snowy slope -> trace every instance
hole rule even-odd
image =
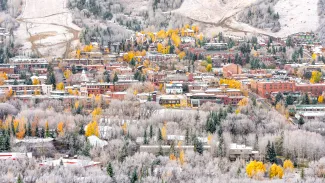
[[[280,0],[275,6],[275,11],[280,13],[280,18],[281,30],[275,35],[281,36],[285,36],[298,32],[303,32],[316,31],[319,25],[319,19],[317,10],[317,6],[318,0]]]
[[[255,2],[257,0],[184,0],[182,6],[178,9],[174,11],[182,15],[198,21],[217,23],[226,18],[234,15],[248,6]]]
[[[16,41],[22,45],[21,52],[32,52],[37,54],[40,56],[45,56],[60,57],[65,56],[69,52],[70,44],[73,41],[78,40],[78,33],[81,29],[79,27],[72,23],[72,15],[66,7],[66,0],[26,0],[23,9],[22,13],[17,19],[20,23],[20,27],[16,30],[15,35],[17,39]]]
[[[256,0],[184,0],[182,6],[174,12],[199,22],[214,25],[208,27],[210,33],[214,31],[212,30],[233,32],[237,33],[242,31],[242,33],[267,34],[272,36],[283,37],[297,32],[316,31],[319,24],[319,18],[317,12],[317,4],[318,0],[281,0],[275,5],[274,10],[275,12],[279,12],[280,18],[281,30],[275,34],[270,31],[258,29],[244,23],[237,22],[235,16],[240,12],[254,3],[261,2]]]

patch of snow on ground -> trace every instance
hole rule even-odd
[[[281,30],[277,33],[275,34],[280,37],[284,37],[291,34],[299,32],[303,32],[316,31],[318,27],[319,23],[319,19],[317,11],[317,6],[318,0],[281,0],[275,5],[274,10],[275,12],[279,12],[280,16],[279,20],[281,25]]]
[[[108,144],[108,142],[100,139],[96,136],[89,136],[88,139],[90,144],[95,147],[95,146],[102,147],[103,147]]]

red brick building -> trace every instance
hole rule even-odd
[[[223,76],[226,77],[230,77],[235,74],[242,74],[242,69],[240,65],[234,64],[227,64],[229,65],[225,65],[223,68]]]
[[[296,92],[309,93],[313,96],[318,96],[322,94],[325,89],[325,83],[315,84],[298,84],[293,81],[256,81],[258,82],[253,81],[251,84],[251,89],[259,95],[264,98],[270,98],[271,93],[274,92]]]

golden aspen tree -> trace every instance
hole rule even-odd
[[[323,102],[324,99],[322,95],[318,97],[318,103],[323,103]]]
[[[183,149],[181,149],[179,156],[179,160],[181,165],[183,165],[185,161],[185,154]]]
[[[94,121],[92,122],[91,122],[87,125],[85,133],[85,136],[88,137],[93,135],[99,137],[99,128],[97,122],[98,121]]]
[[[293,162],[292,164],[291,160],[285,160],[283,164],[283,168],[286,170],[293,171],[294,167]]]
[[[62,136],[64,133],[64,123],[63,122],[59,122],[57,126],[57,130],[59,135]]]
[[[63,82],[61,82],[57,84],[56,89],[59,90],[64,90],[64,86]]]
[[[186,56],[186,53],[183,51],[178,54],[178,55],[181,60]]]
[[[93,119],[94,118],[97,116],[101,115],[102,113],[102,109],[100,107],[96,107],[92,112]]]
[[[67,79],[69,79],[72,74],[72,71],[68,69],[67,68],[64,72],[64,77]]]
[[[259,174],[264,174],[266,170],[266,168],[264,164],[262,163],[264,162],[253,160],[255,161],[251,161],[249,162],[251,163],[247,164],[246,169],[246,174],[249,176],[247,177],[253,178],[257,178],[255,177]]]
[[[322,78],[322,73],[318,71],[312,71],[312,75],[310,81],[312,83],[319,83]]]
[[[125,121],[122,126],[122,130],[123,130],[125,136],[127,133],[127,123]]]
[[[272,164],[269,171],[269,177],[272,178],[277,177],[281,179],[282,179],[283,175],[284,175],[283,170],[283,168],[282,167],[275,164]]]
[[[212,64],[208,64],[206,67],[206,70],[209,72],[213,71],[212,70]]]
[[[164,124],[161,130],[161,134],[164,141],[165,140],[167,139],[167,126],[165,122],[164,123]]]

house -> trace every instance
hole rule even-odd
[[[239,145],[235,143],[231,143],[229,147],[229,159],[234,161],[234,160],[238,159],[238,158],[247,160],[256,159],[259,157],[259,152],[257,151],[253,151],[253,148],[245,145]]]
[[[179,94],[183,93],[183,89],[182,84],[177,84],[171,83],[173,84],[166,84],[165,86],[165,90],[166,94]]]

